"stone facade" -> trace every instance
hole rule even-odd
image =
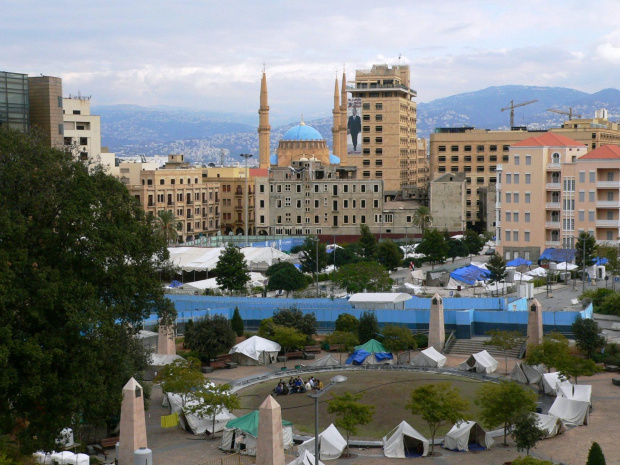
[[[465,221],[465,198],[466,186],[464,173],[448,173],[430,182],[430,212],[433,219],[431,226],[437,228],[442,231],[446,230],[451,233],[464,231]]]
[[[52,147],[61,149],[64,145],[62,82],[61,78],[45,76],[27,78],[29,82],[30,122],[30,126],[38,128],[43,133],[46,143]]]

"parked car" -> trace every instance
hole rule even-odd
[[[493,248],[488,248],[485,252],[484,254],[487,255],[494,255],[495,253],[495,249]]]

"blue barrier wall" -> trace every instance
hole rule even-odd
[[[352,308],[346,299],[293,299],[271,298],[242,298],[207,296],[177,295],[168,295],[178,313],[177,323],[184,323],[191,319],[196,319],[216,314],[231,318],[235,308],[238,308],[245,325],[250,330],[257,329],[261,320],[272,317],[278,309],[294,306],[305,314],[312,314],[316,316],[320,332],[330,332],[334,330],[335,321],[341,313],[347,313],[359,318],[365,310]],[[527,331],[527,299],[518,299],[507,303],[503,298],[444,298],[444,318],[446,331],[456,330],[456,336],[461,339],[484,335],[491,329]],[[403,310],[379,309],[375,311],[379,325],[396,324],[404,325],[413,330],[427,331],[429,323],[430,298],[414,298],[406,302],[407,308]],[[543,324],[545,333],[555,331],[570,333],[572,324],[579,314],[582,318],[592,318],[592,305],[580,312],[543,312]],[[153,326],[158,320],[153,314],[145,323]]]

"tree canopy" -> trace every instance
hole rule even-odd
[[[244,290],[246,285],[250,280],[247,264],[244,255],[236,245],[229,243],[220,254],[218,262],[213,270],[216,275],[216,281],[219,286],[228,291],[240,291]]]
[[[358,337],[361,344],[363,344],[376,337],[379,332],[379,327],[377,317],[375,312],[369,310],[362,313],[359,320],[358,333]]]
[[[466,246],[471,260],[471,256],[479,254],[483,247],[486,242],[486,238],[481,236],[476,232],[472,230],[466,230],[462,240]]]
[[[606,341],[597,322],[590,318],[584,319],[579,316],[572,325],[572,330],[577,346],[588,358],[592,358],[594,353],[604,347],[605,347]]]
[[[325,243],[321,242],[315,237],[308,236],[305,240],[299,255],[299,260],[301,264],[303,273],[317,273],[317,246],[318,248],[318,271],[320,272],[327,267],[328,258]]]
[[[421,241],[416,249],[416,253],[421,253],[425,255],[428,261],[430,261],[432,266],[436,263],[444,262],[447,255],[448,247],[445,239],[442,233],[434,228],[425,231]]]
[[[539,345],[533,346],[527,346],[526,363],[533,365],[544,364],[549,371],[562,365],[570,355],[568,340],[561,333],[553,332],[544,336],[542,341]]]
[[[132,376],[138,376],[147,366],[146,352],[134,336],[150,313],[157,313],[171,324],[175,315],[174,307],[163,294],[157,270],[163,267],[168,253],[162,238],[154,234],[153,218],[147,215],[122,183],[98,169],[91,170],[68,154],[45,145],[36,133],[24,134],[0,127],[0,436],[11,432],[23,453],[41,449],[52,450],[60,430],[79,421],[90,424],[111,423],[120,410],[122,388]],[[80,386],[78,396],[71,386]]]
[[[412,224],[420,229],[423,237],[427,227],[432,225],[433,218],[429,208],[425,206],[420,206],[413,216],[412,220]]]
[[[506,267],[506,260],[499,254],[496,253],[492,255],[487,264],[487,267],[490,273],[490,283],[499,283],[503,281],[507,276]],[[498,288],[498,294],[499,292],[499,286]]]
[[[183,407],[190,394],[200,388],[206,382],[200,370],[200,361],[194,358],[189,358],[188,360],[182,359],[177,359],[172,363],[164,366],[159,372],[155,380],[160,383],[164,392],[177,393],[181,395]]]
[[[374,414],[374,406],[362,404],[359,401],[363,396],[362,392],[354,394],[346,392],[340,396],[334,395],[332,400],[328,401],[328,413],[337,415],[335,423],[336,426],[344,429],[346,434],[347,448],[346,456],[349,455],[349,437],[356,434],[358,425],[365,425],[371,422]]]
[[[531,448],[535,447],[537,442],[545,438],[547,433],[538,426],[538,417],[530,412],[524,412],[515,419],[512,431],[512,435],[515,441],[518,451],[522,451],[525,450],[528,455]]]
[[[232,411],[241,407],[240,399],[237,394],[231,392],[231,386],[227,384],[217,385],[205,379],[203,385],[191,394],[194,401],[186,407],[187,410],[200,418],[212,418],[212,426],[213,436],[215,436],[215,430],[216,416],[220,414],[225,410]]]
[[[588,454],[586,465],[606,465],[606,461],[604,455],[600,446],[597,442],[593,442]]]
[[[383,337],[382,342],[383,346],[389,351],[394,353],[398,353],[403,351],[416,349],[417,345],[410,329],[405,326],[395,325],[386,325],[380,330]]]
[[[226,352],[235,344],[236,338],[236,334],[233,330],[229,320],[225,317],[221,315],[214,315],[210,317],[196,320],[192,327],[186,330],[185,339],[185,345],[192,350],[196,351],[209,361],[214,358],[219,354]]]
[[[396,243],[388,239],[383,241],[378,244],[377,251],[377,259],[380,264],[384,266],[387,270],[392,271],[396,270],[400,265],[404,256],[401,250]]]
[[[353,315],[345,313],[341,313],[335,321],[335,331],[347,332],[351,332],[356,334],[359,326],[359,319]]]
[[[304,290],[307,286],[307,282],[305,277],[291,262],[283,262],[270,266],[267,271],[269,279],[267,288],[270,290],[282,290],[287,292],[287,296],[290,291]]]
[[[307,339],[306,335],[300,332],[293,327],[282,326],[280,325],[275,325],[273,332],[272,340],[280,344],[285,354],[293,350],[303,348]]]
[[[377,241],[375,237],[372,233],[367,225],[363,224],[360,227],[360,238],[358,243],[361,249],[363,257],[367,259],[372,259],[375,257],[377,250]]]
[[[484,345],[497,347],[504,353],[505,359],[505,370],[507,375],[508,371],[507,362],[508,352],[516,346],[524,341],[525,337],[520,331],[513,331],[492,330],[486,333],[492,337],[487,341],[485,341]]]
[[[294,306],[289,308],[282,308],[274,312],[272,319],[274,324],[294,328],[301,333],[305,335],[309,339],[318,331],[318,324],[314,313],[305,314],[300,310]]]
[[[348,293],[371,292],[388,292],[391,288],[393,281],[389,276],[388,271],[381,265],[375,262],[362,262],[343,266],[332,274],[332,281],[340,287],[346,289]]]
[[[231,327],[235,333],[238,337],[242,336],[244,333],[244,325],[243,320],[240,315],[240,313],[238,307],[235,307],[235,308],[232,319],[231,320]]]
[[[596,239],[586,231],[579,233],[578,239],[575,245],[576,250],[575,257],[575,261],[582,269],[584,266],[584,260],[586,268],[594,264],[597,250]],[[585,255],[583,254],[585,249]]]

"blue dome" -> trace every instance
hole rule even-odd
[[[270,155],[270,164],[273,165],[278,165],[278,157],[276,153],[274,153]]]
[[[329,156],[329,160],[330,164],[335,165],[339,165],[341,161],[339,157],[335,155],[331,154]]]
[[[290,141],[299,141],[320,140],[324,140],[324,137],[315,129],[302,123],[299,125],[295,126],[287,131],[283,136],[281,140]]]

